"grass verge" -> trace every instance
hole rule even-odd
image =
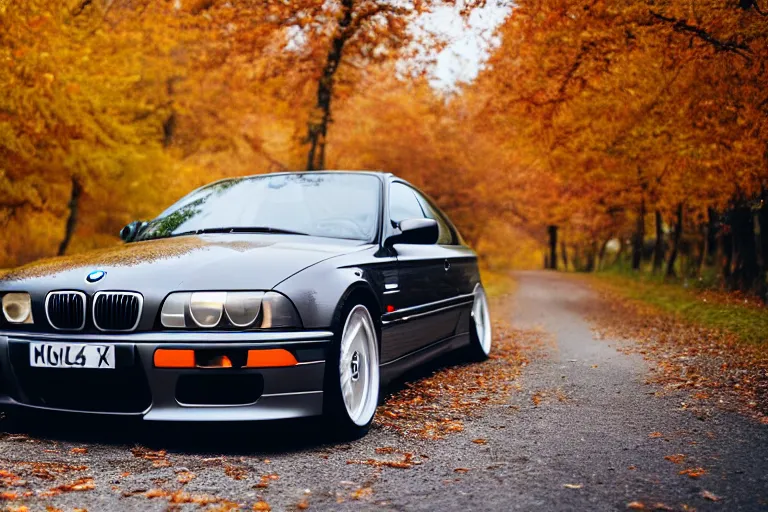
[[[678,284],[669,284],[642,277],[632,277],[608,272],[595,274],[593,280],[597,285],[632,300],[640,301],[672,314],[684,321],[710,328],[725,330],[737,336],[740,341],[755,344],[768,344],[768,309],[754,299],[737,294],[686,288]]]

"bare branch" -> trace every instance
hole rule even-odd
[[[90,5],[91,5],[93,0],[82,0],[76,8],[72,11],[72,15],[75,16],[82,14],[85,9]]]
[[[752,53],[749,47],[742,43],[737,43],[730,41],[723,41],[715,37],[704,29],[689,24],[683,20],[677,18],[665,16],[650,9],[651,16],[661,21],[672,24],[673,30],[680,33],[688,33],[710,44],[719,51],[724,51],[734,53],[742,57],[750,64],[752,59],[747,55]]]

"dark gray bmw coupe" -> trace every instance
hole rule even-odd
[[[107,250],[39,262],[9,272],[0,278],[3,314],[0,323],[0,405],[110,415],[131,415],[154,421],[239,421],[324,416],[336,432],[352,438],[366,432],[375,414],[381,384],[412,367],[449,350],[464,348],[469,358],[485,359],[491,348],[491,328],[486,297],[480,281],[476,256],[445,215],[423,193],[391,174],[367,172],[319,172],[270,174],[219,181],[192,192],[150,222],[133,222],[120,233],[126,244]]]

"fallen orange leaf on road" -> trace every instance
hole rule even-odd
[[[51,480],[55,478],[54,474],[62,475],[71,472],[76,472],[88,470],[88,466],[78,465],[76,466],[63,463],[45,462],[22,463],[32,465],[32,474],[38,478]]]
[[[26,485],[26,481],[19,476],[15,474],[5,470],[0,470],[0,485],[7,487],[11,487],[22,486]]]
[[[181,484],[183,485],[188,483],[193,480],[196,476],[194,473],[187,471],[183,471],[177,474],[177,481]]]
[[[373,458],[365,460],[347,460],[346,464],[357,464],[368,465],[376,467],[389,467],[399,469],[407,469],[413,467],[413,453],[403,453],[403,461],[397,461],[373,459]]]
[[[355,500],[359,500],[373,496],[373,489],[370,487],[361,487],[355,491],[351,494],[351,498]]]
[[[260,482],[253,487],[256,488],[265,488],[269,487],[269,484],[270,480],[278,480],[280,476],[274,473],[272,474],[262,475],[260,478]]]
[[[682,463],[685,458],[685,454],[675,454],[673,455],[669,455],[664,457],[664,459],[674,463],[678,464]]]
[[[160,498],[162,498],[170,496],[170,493],[161,489],[151,489],[145,493],[145,497],[149,499]]]
[[[140,446],[130,449],[134,457],[141,458],[151,461],[153,463],[153,467],[166,467],[170,465],[170,463],[167,459],[167,454],[166,450],[162,450],[154,451]]]
[[[95,489],[95,484],[92,478],[88,477],[79,479],[69,484],[64,484],[53,488],[40,494],[41,497],[49,497],[56,496],[63,493],[89,491]]]
[[[698,478],[702,476],[708,472],[705,469],[700,467],[695,468],[688,468],[679,472],[680,475],[686,475],[693,479]]]
[[[239,466],[228,465],[224,467],[224,471],[226,475],[234,480],[241,480],[245,479],[248,475],[249,471],[247,467]]]

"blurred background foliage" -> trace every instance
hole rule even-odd
[[[12,0],[0,3],[0,267],[116,243],[118,230],[130,220],[150,218],[191,189],[221,177],[301,169],[381,169],[397,173],[425,190],[447,211],[490,268],[545,266],[584,271],[615,267],[723,286],[765,296],[768,265],[768,9],[757,0],[519,0],[510,4],[498,27],[488,59],[476,80],[441,89],[430,80],[430,62],[449,41],[414,28],[433,9],[450,5],[467,18],[487,2],[350,0]]]

